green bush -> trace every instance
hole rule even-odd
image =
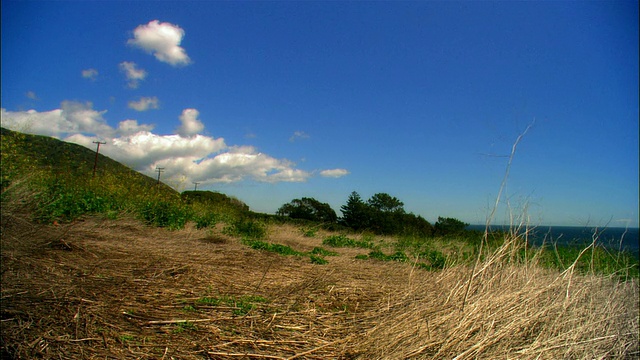
[[[302,228],[301,231],[304,237],[315,237],[315,236],[317,232],[317,228]]]
[[[420,254],[420,259],[428,260],[428,264],[420,264],[429,270],[444,269],[446,262],[446,258],[442,252],[435,250],[428,250]]]
[[[196,224],[196,229],[201,229],[214,226],[217,222],[218,218],[214,213],[209,212],[204,214],[193,217]]]
[[[314,247],[314,248],[311,252],[311,254],[323,256],[338,256],[338,253],[324,249],[320,247]]]
[[[327,264],[329,262],[323,258],[323,257],[312,254],[308,255],[310,256],[311,263],[321,265]]]
[[[189,208],[181,204],[173,202],[159,200],[157,201],[148,201],[143,203],[139,211],[140,216],[149,224],[160,227],[165,227],[174,230],[183,228],[186,223],[190,218],[190,213]]]
[[[244,239],[249,239],[256,240],[266,238],[267,230],[266,226],[262,223],[252,219],[245,217],[241,217],[227,225],[223,230],[223,234],[224,233],[231,236],[236,236],[241,237]]]
[[[393,261],[404,262],[408,261],[408,257],[407,256],[404,252],[400,251],[398,251],[390,255],[385,255],[382,251],[378,250],[374,250],[369,253],[369,258],[384,261]]]
[[[301,255],[303,254],[288,246],[279,244],[269,243],[264,241],[251,239],[246,239],[246,237],[243,241],[244,244],[256,250],[263,250],[276,253],[283,255]]]
[[[35,196],[36,204],[34,215],[36,221],[47,223],[51,223],[54,221],[72,221],[85,214],[92,213],[106,213],[119,210],[121,206],[112,196],[100,194],[89,188],[78,185],[69,185],[65,180],[54,178],[47,178],[42,180],[44,184]]]
[[[373,248],[374,246],[373,242],[369,238],[359,241],[353,240],[344,235],[334,235],[326,237],[321,244],[333,247],[342,247],[365,248]]]

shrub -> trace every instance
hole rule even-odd
[[[328,261],[323,258],[323,257],[311,254],[310,253],[310,257],[311,263],[316,264],[323,265],[328,263]]]
[[[344,235],[334,235],[326,237],[323,241],[323,245],[334,247],[349,247],[368,248],[372,248],[374,247],[373,243],[370,239],[366,239],[358,241],[351,239]]]
[[[428,261],[428,264],[421,263],[420,266],[429,270],[444,269],[446,263],[446,259],[443,253],[439,251],[435,250],[428,250],[422,253],[421,253],[419,257]]]
[[[276,253],[283,255],[301,255],[303,254],[295,250],[289,246],[285,245],[270,243],[264,241],[251,239],[244,239],[243,243],[254,249],[259,250],[263,250]]]
[[[267,231],[266,226],[262,223],[246,217],[241,217],[225,227],[222,232],[231,236],[238,236],[244,239],[251,239],[255,240],[260,239],[266,237]]]
[[[400,251],[398,251],[390,255],[385,255],[382,251],[378,250],[374,250],[369,253],[369,258],[384,261],[393,261],[404,262],[408,261],[408,257],[407,256],[404,252]]]
[[[311,252],[311,254],[323,256],[338,256],[338,253],[324,249],[320,247],[314,247],[314,248]]]
[[[190,217],[190,210],[185,206],[172,202],[159,200],[161,201],[148,201],[143,203],[139,211],[141,217],[149,224],[160,227],[165,227],[174,230],[183,228]]]
[[[194,219],[196,223],[196,228],[199,229],[210,227],[214,226],[217,222],[217,216],[213,213],[209,212],[195,217]]]

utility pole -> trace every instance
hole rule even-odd
[[[95,177],[97,166],[99,150],[101,144],[106,144],[106,142],[94,141],[92,142],[95,144],[97,144],[97,148],[96,153],[93,170],[93,177]]]
[[[199,182],[192,182],[195,184],[195,188],[194,191],[197,191],[197,184],[198,186]]]
[[[158,175],[157,184],[161,183],[160,182],[160,174],[165,171],[163,170],[166,168],[162,167],[156,167],[156,171],[158,172]]]

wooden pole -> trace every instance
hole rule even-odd
[[[95,177],[97,167],[99,150],[101,144],[106,144],[106,142],[94,141],[92,142],[95,144],[97,144],[96,154],[94,164],[93,171],[93,175],[91,176]]]

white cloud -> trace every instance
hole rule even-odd
[[[289,139],[290,142],[293,142],[299,139],[306,139],[310,137],[310,136],[303,131],[295,131],[294,133]]]
[[[148,132],[152,131],[154,127],[153,125],[145,124],[139,125],[136,120],[129,119],[120,122],[117,129],[117,133],[122,136],[127,136],[135,134],[139,132]]]
[[[328,177],[337,178],[345,176],[349,174],[349,171],[345,169],[327,169],[329,170],[324,170],[320,172],[320,175],[324,177]]]
[[[179,118],[182,125],[175,130],[179,135],[187,137],[194,135],[200,132],[204,129],[203,123],[198,119],[199,113],[196,109],[184,109],[182,113]]]
[[[129,101],[128,106],[128,107],[137,111],[145,111],[151,109],[158,109],[159,107],[159,102],[158,98],[154,96],[155,97],[141,97],[140,100],[136,101]]]
[[[139,82],[145,79],[148,73],[143,69],[139,69],[134,62],[128,62],[126,61],[119,64],[120,69],[124,72],[128,81],[128,86],[131,88],[138,88]]]
[[[11,129],[24,132],[42,135],[58,137],[65,134],[72,133],[101,133],[109,136],[113,134],[113,129],[107,125],[102,116],[106,111],[97,111],[92,109],[92,102],[83,103],[71,101],[62,101],[61,108],[46,112],[38,112],[34,110],[30,110],[25,112],[10,112],[3,108],[2,111],[2,126]]]
[[[160,61],[168,63],[174,66],[181,65],[188,65],[191,61],[189,57],[180,45],[185,34],[184,30],[178,26],[166,22],[161,24],[158,20],[154,20],[145,25],[140,25],[133,31],[134,39],[129,39],[127,43],[139,47],[152,54]]]
[[[33,100],[37,100],[38,98],[36,94],[34,93],[36,92],[30,91],[26,91],[28,92],[24,95],[28,98]]]
[[[93,81],[97,78],[98,74],[98,71],[92,68],[88,69],[82,70],[82,77]]]
[[[155,176],[155,166],[165,167],[163,178],[169,182],[176,179],[187,181],[197,181],[204,184],[237,182],[248,179],[260,182],[302,182],[311,177],[312,173],[296,168],[295,164],[285,159],[278,159],[258,151],[253,146],[228,146],[223,138],[217,138],[196,134],[205,128],[198,119],[199,113],[196,109],[185,109],[180,116],[182,134],[170,135],[161,135],[153,133],[153,125],[141,124],[131,119],[121,121],[115,129],[111,127],[104,121],[103,116],[106,112],[93,110],[91,102],[84,103],[64,101],[59,109],[43,112],[32,110],[24,112],[12,112],[0,109],[2,126],[14,130],[35,134],[52,136],[83,145],[94,150],[93,141],[99,140],[108,142],[100,149],[102,153],[150,176]]]

